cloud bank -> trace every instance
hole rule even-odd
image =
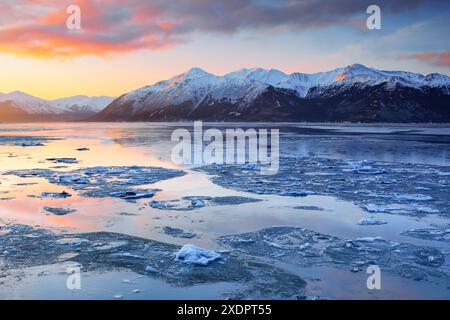
[[[343,25],[355,28],[360,27],[366,16],[365,10],[370,3],[359,0],[273,0],[185,0],[181,1],[169,0],[4,0],[0,5],[0,51],[21,55],[40,57],[73,57],[85,55],[108,56],[139,50],[159,50],[173,47],[189,40],[193,33],[208,33],[231,34],[251,30],[282,32]],[[419,6],[430,1],[420,0],[378,0],[377,4],[385,11],[402,13],[414,10]],[[81,8],[82,26],[81,31],[71,31],[66,28],[66,8],[72,4],[76,4]]]

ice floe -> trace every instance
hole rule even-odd
[[[258,231],[220,237],[219,242],[232,248],[241,254],[273,259],[280,262],[302,267],[323,266],[329,266],[351,270],[355,268],[363,268],[374,264],[379,265],[382,270],[399,276],[416,280],[427,280],[445,286],[450,285],[450,273],[449,266],[443,262],[450,253],[436,248],[424,246],[418,246],[407,243],[402,243],[386,240],[380,237],[363,237],[355,239],[343,239],[318,233],[314,231],[302,228],[284,227],[273,227]]]
[[[358,221],[358,225],[366,226],[371,225],[382,225],[387,224],[387,222],[375,219],[374,217],[369,217],[371,218],[363,218]]]
[[[448,242],[450,243],[450,226],[440,226],[442,227],[438,227],[419,229],[410,229],[406,231],[403,232],[402,235],[427,240],[439,241]]]
[[[4,227],[9,233],[0,233],[0,277],[10,270],[52,264],[62,260],[83,265],[83,270],[101,273],[110,270],[124,269],[135,272],[143,276],[159,279],[177,287],[183,287],[201,284],[225,282],[235,284],[234,289],[223,294],[223,298],[241,299],[246,298],[263,299],[293,299],[300,295],[304,295],[306,282],[297,275],[263,261],[257,261],[225,252],[220,253],[198,248],[181,247],[174,245],[117,233],[101,232],[66,235],[62,234],[56,234],[44,229],[38,229],[22,225],[13,225]],[[179,257],[184,256],[183,262],[174,259],[174,252],[179,252]],[[183,263],[191,260],[193,263]],[[122,245],[116,247],[117,242]]]
[[[45,160],[55,163],[73,164],[80,162],[75,158],[48,158]]]
[[[250,198],[246,197],[234,196],[210,197],[206,196],[185,196],[180,199],[172,200],[162,200],[158,201],[154,200],[149,203],[151,207],[156,209],[165,210],[187,211],[196,209],[204,207],[207,205],[219,205],[237,205],[242,204],[263,201],[260,199]]]
[[[48,207],[44,207],[44,210],[50,213],[55,215],[60,216],[66,215],[72,213],[76,211],[75,209],[58,208]]]
[[[215,251],[203,249],[196,246],[190,244],[186,244],[176,253],[175,260],[180,262],[189,263],[205,266],[221,258],[221,255]]]
[[[65,191],[61,191],[63,192],[43,192],[41,193],[41,197],[48,198],[53,198],[60,199],[67,198],[72,196],[71,194]]]
[[[196,236],[196,234],[195,233],[187,232],[181,229],[169,227],[170,226],[164,226],[163,229],[164,233],[173,237],[180,238],[192,238]]]
[[[18,146],[25,147],[37,147],[44,146],[44,142],[45,143],[52,140],[58,140],[54,138],[53,138],[38,136],[18,136],[4,135],[0,135],[0,145]]]
[[[376,161],[349,161],[316,157],[295,157],[281,156],[280,161],[280,167],[277,174],[268,176],[260,175],[259,171],[253,170],[253,166],[243,165],[210,165],[194,169],[210,174],[213,182],[224,187],[236,190],[258,194],[269,194],[296,197],[311,195],[331,195],[343,200],[351,201],[370,212],[380,212],[420,217],[429,214],[436,214],[450,217],[450,203],[446,187],[450,182],[450,168],[425,164],[395,163]]]
[[[140,166],[118,167],[112,167],[90,167],[64,172],[46,169],[38,169],[11,171],[4,174],[15,175],[23,178],[36,177],[41,177],[46,179],[51,183],[69,187],[80,192],[81,196],[102,198],[105,197],[113,197],[131,201],[139,199],[152,197],[158,190],[154,189],[142,189],[137,187],[156,183],[154,182],[182,176],[186,173],[179,170],[161,168],[157,167],[144,167]]]

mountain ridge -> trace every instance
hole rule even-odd
[[[83,120],[96,114],[114,100],[114,97],[100,96],[92,96],[92,97],[81,95],[52,100],[43,99],[33,96],[21,91],[14,91],[6,94],[0,93],[0,121],[74,121]]]
[[[346,67],[313,74],[297,73],[287,74],[275,69],[265,69],[259,68],[243,69],[218,76],[196,67],[174,77],[130,92],[121,96],[92,118],[91,121],[181,121],[185,120],[236,121],[339,121],[388,122],[396,121],[407,122],[417,121],[422,122],[434,121],[439,122],[450,122],[450,77],[440,74],[423,75],[404,71],[391,71],[379,70],[359,64],[353,64]],[[403,120],[401,112],[406,114]],[[329,103],[326,108],[323,103]]]

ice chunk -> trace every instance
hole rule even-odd
[[[48,158],[45,160],[50,161],[56,163],[60,163],[71,164],[78,163],[78,162],[76,158]]]
[[[408,236],[427,240],[442,241],[450,242],[450,229],[446,226],[443,226],[439,227],[432,228],[416,229],[411,229],[404,232],[401,234]]]
[[[71,194],[70,194],[65,191],[60,192],[62,193],[46,192],[42,192],[41,195],[42,197],[51,198],[64,198],[71,197]]]
[[[221,255],[215,251],[203,249],[196,246],[190,244],[186,244],[176,253],[175,260],[181,262],[190,263],[205,266],[221,258]]]
[[[66,237],[68,238],[62,238],[57,240],[56,243],[60,245],[75,246],[80,246],[85,243],[86,243],[90,242],[86,239],[80,238],[72,238]]]
[[[312,193],[305,191],[301,191],[289,190],[287,191],[283,191],[279,193],[280,196],[284,196],[299,197],[305,197]]]
[[[146,198],[150,198],[154,196],[154,193],[152,192],[139,192],[141,193],[134,191],[125,191],[121,192],[115,192],[111,193],[111,196],[115,197],[119,197],[126,200],[134,200]]]
[[[44,210],[55,215],[61,216],[75,212],[77,210],[72,209],[56,208],[48,207],[44,207]]]
[[[169,226],[165,226],[163,229],[164,233],[173,237],[182,238],[192,238],[196,236],[196,234],[189,232],[185,232],[184,230],[170,227]]]
[[[61,183],[68,184],[72,183],[81,184],[88,184],[89,182],[88,178],[77,176],[66,175],[62,175],[58,177],[58,178]]]
[[[110,255],[112,256],[117,257],[129,258],[136,259],[145,259],[145,257],[141,255],[132,254],[128,252],[122,252],[118,253],[114,253]]]
[[[192,199],[191,202],[193,206],[193,207],[198,208],[203,207],[205,206],[205,202],[203,200],[199,199]]]
[[[402,194],[400,195],[395,195],[395,198],[400,200],[419,201],[429,201],[434,199],[430,196],[421,194]]]
[[[382,205],[372,204],[368,204],[363,206],[366,211],[374,213],[387,213],[396,214],[417,215],[430,214],[439,212],[438,210],[424,206],[417,205],[411,204],[412,205],[396,204],[390,204]]]
[[[40,146],[44,146],[44,144],[40,142],[36,141],[26,141],[22,142],[19,142],[15,144],[16,146],[29,147]]]
[[[355,239],[358,241],[367,242],[369,242],[382,241],[383,239],[382,237],[378,236],[376,237],[363,237]]]
[[[387,224],[387,222],[375,219],[376,218],[373,217],[369,218],[363,218],[359,220],[358,225],[364,225],[362,226],[373,225],[380,225]]]
[[[292,208],[295,209],[302,210],[313,211],[322,211],[325,209],[315,206],[296,206]]]
[[[158,273],[159,271],[155,268],[151,266],[146,266],[145,272],[146,271],[148,273]]]

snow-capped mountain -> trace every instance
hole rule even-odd
[[[51,103],[56,106],[61,110],[76,112],[76,111],[91,112],[96,113],[100,111],[113,101],[114,99],[113,97],[103,96],[97,96],[91,97],[83,95],[76,96],[52,100]]]
[[[15,91],[10,93],[0,95],[0,103],[10,103],[12,107],[15,107],[27,113],[32,114],[46,113],[47,114],[54,114],[58,112],[55,108],[49,101],[32,96],[20,91]]]
[[[243,69],[220,77],[196,68],[167,80],[133,91],[118,98],[92,119],[94,120],[168,121],[201,119],[219,121],[233,120],[252,121],[431,121],[450,121],[450,77],[439,74],[424,75],[400,71],[386,71],[374,69],[358,64],[325,72],[312,74],[298,73],[287,74],[277,70],[253,69]]]
[[[65,98],[54,100],[47,100],[35,97],[20,91],[15,91],[7,94],[0,94],[0,121],[55,121],[78,120],[82,120],[92,116],[108,105],[115,98],[102,96],[98,97],[78,96]]]

